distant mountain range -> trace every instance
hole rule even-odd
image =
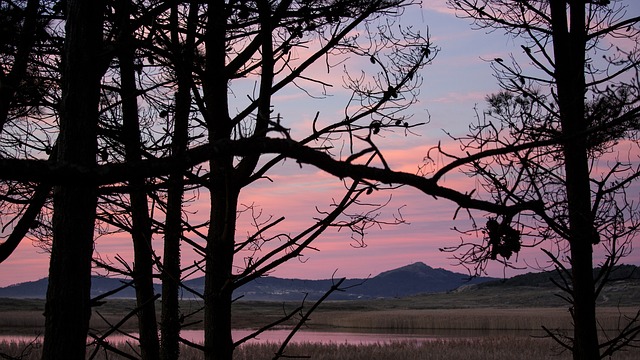
[[[503,289],[507,288],[516,289],[520,287],[554,289],[553,281],[562,282],[557,272],[551,271],[524,274],[505,279],[481,277],[471,279],[467,275],[429,266],[419,262],[384,272],[374,277],[366,279],[348,279],[342,285],[343,291],[336,291],[328,298],[333,300],[377,299],[382,298],[398,298],[416,295],[449,292],[457,289],[462,290]],[[308,300],[318,299],[330,288],[335,280],[328,279],[320,280],[286,279],[268,276],[257,279],[241,287],[234,292],[234,296],[243,300],[282,301],[300,301],[306,296]],[[0,288],[0,298],[32,298],[41,299],[45,297],[48,280],[44,278],[39,280]],[[640,283],[640,269],[633,265],[619,265],[612,273],[610,283]],[[131,281],[127,279],[93,277],[92,282],[92,297],[104,294]],[[184,281],[184,285],[202,294],[204,287],[204,277]],[[135,293],[133,287],[128,287],[109,298],[135,298]],[[194,295],[184,290],[182,295],[184,299],[193,299]],[[160,293],[160,285],[156,285],[156,292]]]
[[[341,286],[346,290],[334,292],[329,299],[336,300],[384,298],[403,297],[420,294],[444,292],[454,290],[463,285],[477,284],[497,279],[486,277],[482,277],[470,279],[468,275],[453,272],[439,268],[433,268],[423,263],[419,262],[384,272],[374,277],[366,279],[348,279]],[[308,299],[316,299],[323,295],[331,286],[334,280],[329,279],[321,280],[286,279],[274,277],[261,277],[241,287],[234,292],[234,296],[246,300],[281,301]],[[45,298],[48,280],[44,278],[36,281],[27,282],[0,288],[0,297],[9,298]],[[92,297],[108,292],[121,286],[131,280],[114,278],[94,277],[92,281]],[[186,286],[201,293],[204,287],[204,277],[184,281]],[[128,287],[109,298],[135,298],[134,288]],[[184,291],[183,298],[188,299],[194,297],[191,293]],[[158,284],[155,292],[160,293],[160,288]]]

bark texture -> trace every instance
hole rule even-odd
[[[91,266],[96,208],[96,186],[88,183],[75,185],[61,185],[54,188],[53,238],[45,314],[45,332],[43,352],[43,359],[84,359],[86,342],[91,310],[90,300]],[[66,35],[63,53],[62,98],[60,117],[60,132],[58,142],[58,162],[92,169],[96,163],[96,134],[98,120],[100,72],[98,59],[101,50],[103,5],[101,1],[68,0],[67,10]]]

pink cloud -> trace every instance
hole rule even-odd
[[[425,81],[420,98],[421,102],[413,107],[416,116],[411,121],[421,122],[425,120],[425,107],[432,115],[432,124],[415,129],[421,136],[405,136],[401,130],[394,133],[384,132],[376,140],[393,169],[415,173],[428,149],[442,139],[447,152],[459,153],[457,145],[447,141],[440,128],[460,134],[465,132],[467,124],[473,120],[473,104],[483,104],[485,96],[498,88],[488,65],[481,58],[503,57],[517,47],[500,33],[489,35],[471,30],[469,21],[456,19],[443,0],[423,2],[422,10],[406,13],[414,26],[429,27],[432,38],[442,50],[434,62],[423,71]],[[463,268],[455,267],[450,254],[440,253],[438,248],[458,244],[461,236],[450,228],[466,229],[471,225],[463,212],[454,220],[455,205],[443,199],[436,200],[415,190],[403,188],[393,192],[390,204],[381,211],[380,220],[392,220],[399,208],[407,224],[368,229],[365,241],[367,247],[356,248],[349,231],[327,231],[313,245],[322,251],[305,251],[304,263],[294,260],[279,268],[273,275],[283,277],[312,278],[328,278],[338,268],[337,276],[363,277],[420,260],[431,266],[462,272]],[[286,220],[268,234],[287,233],[295,234],[311,224],[318,215],[316,208],[329,211],[332,198],[339,199],[345,191],[341,181],[306,165],[301,168],[293,161],[288,160],[284,165],[278,165],[268,175],[273,181],[261,180],[244,190],[241,196],[241,203],[262,212],[263,218],[285,216]],[[329,97],[317,101],[293,86],[274,96],[274,111],[282,113],[283,126],[293,127],[293,135],[299,138],[310,132],[316,111],[321,110],[319,121],[324,124],[343,117],[347,91],[342,88],[342,68],[338,67],[328,73],[325,64],[321,62],[304,74],[332,83]],[[47,276],[48,256],[25,240],[13,256],[0,265],[0,286]],[[132,262],[131,241],[125,234],[99,238],[96,249],[101,255],[111,258],[117,253]],[[190,218],[196,222],[204,222],[208,216],[208,195],[204,192],[187,210]],[[246,94],[252,94],[254,87],[253,78],[234,83],[233,87],[238,109],[247,104]],[[443,184],[464,191],[475,189],[476,183],[460,174],[452,173],[444,179]],[[237,237],[240,241],[254,231],[250,212],[244,212],[239,218]],[[528,249],[521,257],[519,264],[545,263],[546,257],[537,249]],[[183,245],[183,263],[188,265],[198,258],[189,245]],[[302,85],[314,95],[321,95],[324,89],[317,83],[303,81]],[[366,199],[378,203],[386,202],[391,192],[381,191]],[[489,265],[491,276],[502,276],[502,266],[496,262]],[[366,58],[353,60],[352,65],[356,68],[369,64]],[[153,240],[158,255],[162,257],[162,238]],[[624,262],[640,264],[640,255],[636,252]],[[314,49],[295,49],[302,58]],[[482,214],[475,214],[478,223],[483,224]],[[239,254],[237,263],[242,264],[244,254]],[[635,188],[630,194],[637,198],[639,191]],[[440,167],[447,162],[443,157]]]
[[[36,280],[46,276],[49,266],[49,254],[44,252],[42,249],[35,247],[29,239],[24,239],[12,255],[6,260],[0,264],[0,286],[6,286],[17,283]]]
[[[421,7],[427,11],[431,11],[442,14],[450,15],[455,16],[455,11],[446,5],[446,0],[423,0]]]

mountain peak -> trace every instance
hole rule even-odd
[[[409,271],[421,272],[426,271],[433,270],[435,269],[427,265],[423,262],[415,262],[415,263],[404,266],[394,270],[398,270]]]
[[[390,276],[398,274],[401,274],[405,276],[410,274],[414,275],[423,275],[428,274],[434,271],[441,271],[444,269],[435,269],[429,266],[422,262],[417,262],[407,265],[394,269],[382,272],[377,276],[381,277]]]

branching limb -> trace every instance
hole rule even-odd
[[[295,327],[291,331],[287,337],[283,342],[273,358],[275,360],[281,358],[285,356],[284,352],[287,346],[293,337],[307,321],[312,313],[319,307],[321,303],[329,297],[332,293],[336,291],[341,291],[340,286],[347,278],[342,278],[335,283],[334,283],[328,291],[317,301],[313,305],[308,311],[304,313],[299,321]]]

